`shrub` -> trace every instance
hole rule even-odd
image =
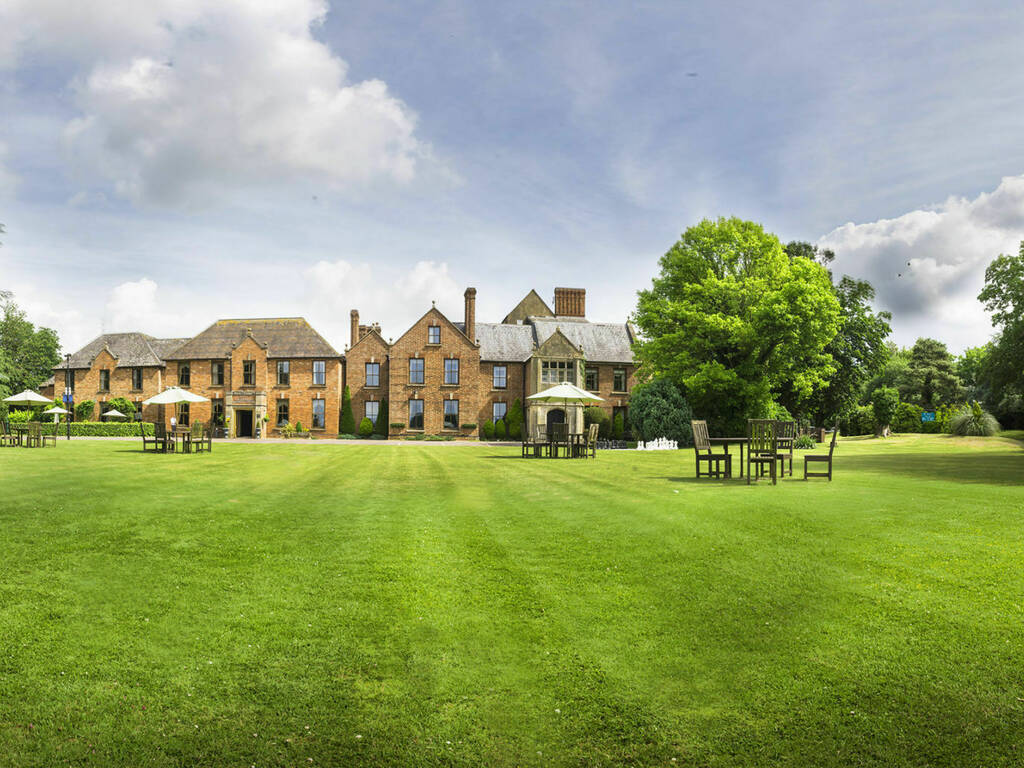
[[[80,421],[87,421],[92,416],[95,404],[95,401],[91,400],[85,400],[75,405],[74,410],[75,418]]]
[[[858,406],[842,415],[840,419],[840,428],[842,433],[848,435],[863,435],[873,433],[874,429],[874,417],[873,408],[869,405]]]
[[[500,440],[505,440],[507,436],[507,428],[504,419],[500,419],[496,422],[494,431],[495,439]]]
[[[302,427],[301,421],[297,421],[295,425],[295,432],[298,433],[302,433],[304,430],[303,425]]]
[[[612,430],[612,437],[616,440],[621,440],[623,436],[625,427],[624,424],[624,417],[621,411],[614,416]]]
[[[589,427],[592,423],[597,423],[599,427],[598,433],[600,438],[605,439],[609,437],[611,430],[611,419],[608,413],[602,408],[595,406],[589,406],[584,408],[584,426]]]
[[[360,423],[359,428],[359,433],[360,437],[367,438],[374,433],[374,423],[370,418],[364,417]]]
[[[460,425],[460,429],[467,430],[473,430],[477,428],[477,423],[464,423]]]
[[[136,408],[133,402],[123,397],[116,397],[107,401],[106,405],[109,406],[108,409],[116,409],[130,418],[136,411]]]
[[[794,419],[785,407],[775,402],[770,402],[767,406],[765,418],[781,421],[793,421]]]
[[[387,426],[389,418],[388,413],[388,402],[386,398],[381,400],[377,419],[374,423],[374,429],[373,433],[385,437],[387,436]]]
[[[359,436],[349,433],[339,433],[336,439],[349,440],[358,440]]]
[[[935,424],[937,425],[936,432],[952,433],[952,420],[961,411],[969,407],[966,403],[952,405],[945,405],[939,406],[936,410]]]
[[[910,403],[900,402],[897,408],[893,419],[892,428],[895,432],[904,433],[913,433],[922,431],[921,427],[922,425],[921,419],[922,409],[918,406]]]
[[[951,420],[950,425],[953,434],[964,436],[991,436],[997,433],[1000,428],[998,422],[991,414],[984,410],[978,401],[974,401],[971,405],[961,409]]]
[[[344,434],[354,434],[356,430],[349,387],[347,386],[343,389],[342,404],[339,431]]]
[[[144,430],[145,434],[150,436],[154,435],[154,424],[147,422],[96,422],[81,421],[70,423],[70,434],[74,437],[140,437],[140,430]],[[58,433],[62,438],[67,432],[67,423],[60,423]],[[46,429],[52,429],[52,423],[42,425]]]
[[[635,437],[641,440],[650,440],[662,437],[677,441],[680,447],[692,445],[691,410],[678,386],[668,379],[656,379],[636,387],[630,400],[630,417]],[[620,411],[612,426],[612,433],[614,437],[616,428],[624,432],[624,420],[619,424]]]
[[[803,435],[799,435],[794,441],[794,449],[804,450],[813,449],[817,446],[813,436],[808,434]]]
[[[877,434],[881,434],[885,428],[890,426],[896,413],[899,402],[898,389],[887,387],[880,387],[873,391],[871,398],[871,403]]]
[[[486,420],[483,425],[481,432],[481,439],[493,440],[495,433],[495,424],[490,420]]]
[[[400,430],[405,428],[405,423],[401,422],[391,422],[389,426],[393,430]]]
[[[16,411],[10,411],[8,415],[8,421],[11,423],[27,423],[36,419],[33,418],[34,414],[32,410],[20,410]]]
[[[512,440],[517,440],[521,439],[521,433],[523,422],[523,410],[521,400],[516,398],[507,412],[504,418],[508,438]]]

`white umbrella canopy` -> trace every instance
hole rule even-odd
[[[31,390],[26,390],[22,392],[5,398],[3,401],[13,405],[32,406],[36,406],[46,404],[53,404],[53,400],[45,397]]]
[[[147,400],[143,401],[143,405],[164,405],[175,404],[185,402],[189,403],[208,402],[209,398],[199,395],[177,387],[172,387]]]
[[[69,411],[59,406],[55,406],[42,412],[43,415],[65,415],[69,413]]]
[[[557,402],[566,403],[603,402],[602,398],[567,382],[563,382],[546,390],[527,397],[527,399],[536,402]]]
[[[106,418],[126,418],[126,415],[116,409],[112,409],[105,412],[101,415]]]

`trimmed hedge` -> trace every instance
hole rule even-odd
[[[112,422],[71,422],[71,435],[82,437],[140,437],[140,423],[146,435],[150,436],[154,435],[154,425],[149,422],[126,422],[122,423]],[[67,426],[61,422],[57,433],[62,436],[67,435]]]

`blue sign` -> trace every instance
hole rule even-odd
[[[68,404],[72,402],[72,397],[69,393],[64,393],[62,398],[64,403]]]
[[[921,419],[922,423],[927,422],[934,422],[936,417],[935,411],[923,411],[921,415]]]

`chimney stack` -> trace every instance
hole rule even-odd
[[[585,289],[577,288],[555,287],[555,315],[558,316],[585,318]]]
[[[464,296],[465,300],[465,313],[464,317],[465,323],[465,334],[471,342],[475,343],[476,339],[475,334],[475,302],[476,290],[473,286],[466,289]]]
[[[359,328],[359,311],[356,309],[352,309],[350,313],[350,335],[351,339],[350,343],[350,347],[354,347],[360,339]]]

